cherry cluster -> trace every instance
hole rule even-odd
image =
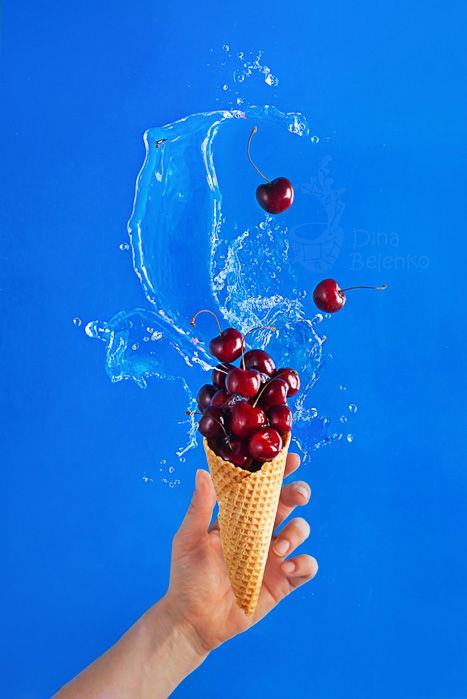
[[[210,342],[210,353],[221,362],[212,371],[212,383],[203,385],[196,396],[201,416],[198,427],[201,434],[206,438],[211,449],[223,459],[249,471],[258,471],[263,463],[276,457],[282,448],[284,435],[290,431],[292,426],[292,414],[286,399],[295,395],[300,387],[299,375],[294,369],[287,367],[277,369],[273,359],[265,350],[253,349],[245,352],[245,337],[235,327],[221,331],[219,323],[219,335]],[[240,367],[232,363],[240,358]]]

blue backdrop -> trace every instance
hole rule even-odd
[[[146,128],[221,105],[209,49],[227,43],[236,49],[263,49],[268,63],[282,78],[281,108],[305,111],[320,137],[320,158],[332,163],[332,175],[344,201],[342,245],[330,275],[363,283],[388,281],[390,289],[368,299],[362,291],[328,328],[329,347],[334,357],[316,391],[321,406],[339,400],[330,388],[348,382],[359,411],[352,423],[353,444],[342,441],[318,451],[300,475],[310,482],[314,496],[305,511],[313,533],[302,549],[317,556],[321,567],[317,579],[291,596],[262,623],[219,649],[174,692],[176,697],[275,697],[440,699],[467,697],[467,610],[466,517],[464,307],[466,121],[464,3],[321,0],[294,6],[273,0],[264,4],[141,0],[130,2],[5,0],[3,11],[1,273],[2,527],[4,537],[1,696],[15,698],[46,697],[110,645],[167,587],[171,541],[191,497],[195,467],[202,465],[202,452],[193,452],[178,473],[182,485],[169,489],[157,476],[151,485],[141,477],[158,463],[159,441],[183,406],[181,395],[163,396],[154,383],[145,392],[129,381],[112,385],[104,371],[103,347],[74,326],[71,319],[109,318],[118,310],[146,304],[128,258],[119,250],[131,209],[135,179],[145,153],[141,137]],[[310,271],[310,289],[320,276]],[[236,670],[225,686],[226,671]]]

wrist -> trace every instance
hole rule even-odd
[[[176,605],[167,594],[142,616],[139,622],[145,629],[144,634],[149,640],[150,651],[146,660],[145,674],[148,680],[155,672],[159,673],[161,669],[160,665],[162,645],[164,648],[163,655],[167,657],[165,668],[167,684],[173,686],[172,690],[188,675],[204,662],[209,653],[209,649],[205,647],[194,626],[180,613]]]

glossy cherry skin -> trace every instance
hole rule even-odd
[[[197,402],[199,410],[204,413],[205,410],[211,405],[211,401],[213,397],[217,390],[215,386],[208,384],[204,384],[199,390],[197,396]]]
[[[261,409],[253,407],[245,401],[236,404],[232,409],[230,413],[229,427],[232,433],[239,437],[244,438],[249,437],[252,432],[261,427],[266,425],[266,415]]]
[[[237,393],[248,398],[254,397],[257,393],[261,385],[261,378],[260,374],[257,370],[241,369],[235,367],[229,371],[226,380],[226,388],[229,393]]]
[[[256,197],[259,204],[268,212],[273,214],[277,214],[281,213],[290,207],[294,200],[294,190],[292,184],[287,178],[280,177],[269,182],[259,185],[256,190]]]
[[[282,448],[282,439],[279,433],[273,427],[263,427],[252,434],[248,441],[248,450],[251,456],[254,460],[263,462],[268,461],[276,457]]]
[[[224,405],[228,397],[227,393],[224,389],[220,389],[216,391],[216,392],[213,396],[211,402],[211,406],[216,407],[223,408]]]
[[[285,368],[281,368],[276,371],[275,377],[279,377],[288,383],[289,387],[288,393],[288,397],[291,397],[297,394],[300,388],[300,380],[298,372],[295,370],[287,367]]]
[[[269,381],[264,388],[258,400],[258,406],[265,410],[267,410],[273,406],[286,404],[287,397],[289,386],[287,382],[280,378],[274,378]]]
[[[223,389],[219,389],[214,395],[211,402],[211,406],[219,408],[225,412],[223,413],[228,413],[233,407],[235,405],[239,402],[246,401],[245,397],[238,394],[229,394]]]
[[[234,328],[227,328],[218,336],[212,339],[210,343],[210,353],[223,363],[232,362],[240,356],[244,348],[244,339],[242,334]]]
[[[219,408],[208,407],[200,419],[198,426],[199,432],[208,439],[215,439],[225,434],[223,427],[224,423],[224,418],[222,412]]]
[[[316,306],[321,310],[328,313],[332,313],[338,311],[345,305],[346,299],[345,293],[340,289],[336,280],[332,279],[325,279],[317,285],[313,293],[313,299]]]
[[[232,463],[236,466],[246,469],[252,464],[252,458],[248,451],[246,442],[236,438],[231,438],[227,444],[227,442],[220,444],[218,448],[218,455],[223,459]]]
[[[274,375],[275,369],[275,364],[271,356],[263,350],[255,349],[256,350],[251,350],[245,353],[244,357],[245,367],[248,369],[255,369],[270,376]]]
[[[219,364],[212,370],[212,384],[219,389],[225,389],[225,382],[228,371],[232,368],[234,368],[232,364]]]
[[[267,411],[267,418],[270,426],[277,430],[282,435],[291,431],[292,425],[292,414],[290,409],[285,405],[277,405],[279,406],[274,406]]]

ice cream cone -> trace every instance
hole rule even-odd
[[[222,547],[231,585],[238,604],[249,617],[255,611],[261,587],[280,495],[290,438],[289,432],[284,439],[282,450],[276,458],[263,464],[260,470],[253,473],[237,467],[215,454],[210,448],[205,438],[203,442],[211,475],[214,485],[219,506],[219,513],[218,517]]]

